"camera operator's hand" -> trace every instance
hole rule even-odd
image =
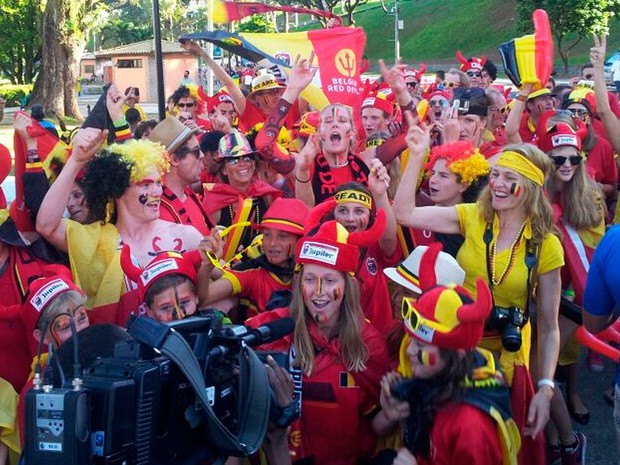
[[[406,448],[400,448],[398,453],[392,465],[417,465],[418,463],[412,453]]]
[[[410,413],[410,408],[409,403],[392,396],[390,392],[391,386],[399,382],[403,379],[401,375],[396,372],[390,372],[383,376],[381,381],[380,404],[385,417],[392,423],[396,423],[407,418]]]
[[[289,372],[283,368],[279,366],[272,356],[268,354],[267,359],[267,363],[265,363],[265,368],[270,385],[274,393],[276,402],[279,407],[286,407],[293,401],[294,387],[293,380]]]

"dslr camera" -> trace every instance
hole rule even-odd
[[[522,327],[528,322],[528,316],[519,308],[515,306],[505,307],[494,306],[491,315],[486,324],[486,329],[491,330],[499,330],[503,347],[510,352],[516,352],[521,348],[522,342],[522,337],[521,333]]]

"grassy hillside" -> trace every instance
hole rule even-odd
[[[404,29],[399,31],[400,37],[401,54],[403,61],[411,63],[420,62],[436,64],[456,64],[455,51],[460,49],[465,56],[484,55],[501,65],[498,48],[501,43],[524,34],[516,32],[516,0],[399,0],[400,17],[404,22]],[[394,57],[394,16],[385,14],[376,1],[363,6],[355,15],[356,25],[364,28],[367,34],[366,53],[375,69],[378,58],[383,58],[391,62]],[[586,40],[573,50],[570,62],[576,66],[586,61],[591,41]],[[610,27],[611,35],[608,41],[608,50],[614,50],[620,46],[620,21],[615,21]],[[561,70],[561,63],[556,50],[556,69]],[[387,0],[389,7],[393,6],[393,1]]]

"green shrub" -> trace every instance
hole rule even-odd
[[[4,98],[7,102],[6,107],[20,107],[20,100],[31,93],[34,85],[10,85],[0,85],[0,97]]]

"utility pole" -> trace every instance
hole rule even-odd
[[[211,67],[207,67],[207,95],[210,96],[214,94],[214,85],[213,72]],[[208,0],[208,14],[207,16],[208,20],[207,31],[213,31],[213,9],[214,7],[213,0]],[[207,42],[207,52],[210,57],[213,58],[214,46],[212,42]]]
[[[165,100],[164,83],[163,62],[163,58],[161,38],[161,29],[159,5],[159,0],[152,0],[153,8],[154,43],[155,47],[156,70],[157,90],[158,110],[159,120],[162,121],[165,117]]]
[[[395,0],[394,7],[394,14],[395,18],[394,27],[395,54],[395,64],[400,60],[400,54],[399,31],[399,19],[398,4],[398,0]]]

